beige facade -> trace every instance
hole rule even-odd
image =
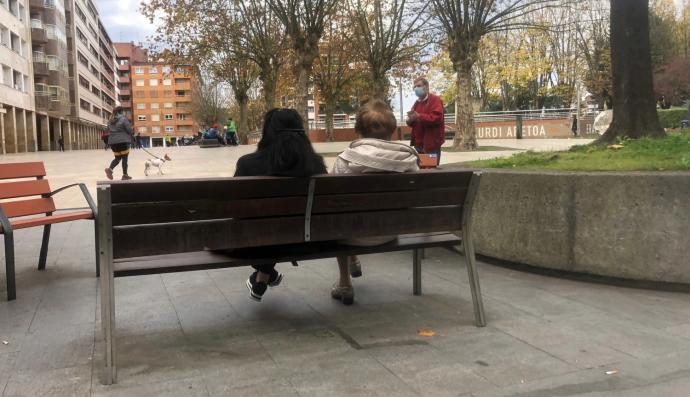
[[[74,80],[70,89],[73,94],[71,116],[77,122],[96,128],[104,128],[116,104],[115,79],[115,52],[113,44],[100,19],[97,9],[91,0],[67,0],[68,46],[71,56],[69,63],[70,78]]]
[[[0,0],[0,154],[33,151],[37,150],[33,92],[33,67],[32,62],[28,0]]]

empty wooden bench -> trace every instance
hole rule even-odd
[[[100,253],[103,274],[101,278],[101,311],[105,345],[105,384],[116,381],[115,289],[114,277],[200,270],[326,258],[344,255],[365,254],[409,250],[413,251],[413,294],[421,295],[421,249],[464,245],[477,326],[485,326],[485,320],[471,237],[471,212],[480,177],[470,171],[450,171],[430,170],[407,174],[329,175],[304,178],[247,177],[194,180],[173,180],[113,182],[99,182],[98,191]],[[373,247],[357,247],[338,244],[339,239],[372,236],[401,235],[396,241]],[[462,230],[462,239],[452,232]]]
[[[10,163],[0,164],[0,233],[4,235],[7,287],[7,300],[16,300],[14,237],[14,230],[43,226],[43,236],[38,265],[39,270],[45,269],[51,226],[53,224],[83,219],[96,219],[96,207],[84,183],[71,184],[52,191],[49,184],[48,180],[44,179],[46,175],[44,164],[40,162],[26,162],[24,163]],[[74,210],[66,212],[57,209],[52,196],[66,189],[77,186],[80,188],[88,204],[89,208],[82,210]],[[96,271],[98,276],[98,257],[96,257]]]

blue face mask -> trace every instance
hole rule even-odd
[[[426,95],[425,91],[423,87],[415,87],[414,91],[416,96],[421,99],[422,97],[423,99]]]

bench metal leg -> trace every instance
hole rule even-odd
[[[422,293],[421,267],[423,251],[420,249],[414,249],[413,252],[413,295],[421,295]]]
[[[95,253],[96,277],[100,277],[100,260],[99,245],[100,247],[99,236],[98,223],[95,219],[94,222],[94,226],[95,234],[94,232],[95,240]]]
[[[7,296],[7,301],[16,300],[15,268],[14,241],[13,237],[13,233],[10,229],[10,231],[5,231],[4,238],[5,249],[6,265],[6,274]]]
[[[98,194],[98,201],[99,215],[96,222],[97,230],[99,263],[102,268],[102,274],[100,278],[101,320],[103,329],[104,341],[104,355],[105,367],[103,383],[107,385],[113,384],[117,380],[116,361],[115,308],[114,281],[114,274],[112,250],[112,235],[111,200],[109,187],[99,187]]]
[[[472,177],[464,205],[463,204],[462,227],[462,244],[464,248],[464,252],[473,302],[476,327],[484,327],[486,322],[481,292],[478,275],[476,267],[476,259],[472,236],[472,228],[473,224],[472,213],[475,199],[477,195],[480,181],[480,175],[476,173]]]
[[[49,224],[44,226],[43,236],[40,254],[39,261],[38,270],[45,270],[50,235],[51,225]]]

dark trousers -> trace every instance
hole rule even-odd
[[[110,165],[110,169],[112,170],[122,161],[123,174],[128,176],[128,165],[129,143],[122,143],[118,144],[111,145],[111,148],[114,153],[115,157]]]
[[[271,274],[274,270],[276,263],[271,263],[273,264],[252,265],[252,269],[253,268],[258,271],[267,274]]]

